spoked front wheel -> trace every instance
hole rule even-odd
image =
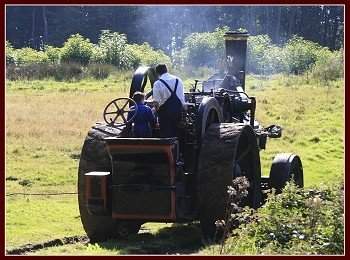
[[[111,126],[116,127],[120,127],[129,124],[133,121],[136,116],[137,112],[137,105],[135,101],[133,99],[129,98],[117,98],[108,103],[104,110],[103,115],[103,117],[106,123]],[[129,118],[127,117],[130,112],[133,115]]]

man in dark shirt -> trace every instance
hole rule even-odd
[[[146,137],[152,137],[152,127],[155,123],[155,119],[152,111],[151,108],[144,104],[144,93],[140,92],[135,92],[133,95],[133,100],[136,102],[137,106],[137,113],[135,118],[134,119],[134,136],[139,138]],[[128,120],[133,117],[134,113],[135,110],[133,110],[128,113]]]

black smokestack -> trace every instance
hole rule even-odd
[[[226,57],[228,72],[228,74],[233,75],[238,79],[239,79],[242,85],[243,91],[245,88],[245,74],[247,45],[247,41],[249,34],[245,32],[244,33],[240,32],[227,32],[224,36],[225,39]]]

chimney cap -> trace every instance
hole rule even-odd
[[[224,35],[225,40],[247,40],[248,36],[249,38],[249,33],[247,32],[231,31],[227,32]]]

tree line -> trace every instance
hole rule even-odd
[[[225,56],[224,35],[229,29],[228,27],[216,28],[213,32],[193,33],[186,37],[182,48],[171,55],[167,55],[161,50],[152,48],[148,43],[138,44],[128,42],[127,35],[107,30],[101,31],[97,45],[93,44],[89,39],[77,34],[71,35],[61,47],[46,45],[39,51],[29,47],[19,48],[14,48],[10,42],[6,41],[6,52],[7,78],[12,80],[21,79],[34,79],[53,78],[57,80],[69,80],[73,78],[77,79],[86,76],[100,79],[108,77],[112,71],[134,69],[142,65],[153,66],[158,63],[166,63],[178,72],[187,74],[190,78],[202,69],[225,73]],[[299,75],[310,72],[313,78],[323,81],[335,80],[343,77],[343,49],[333,51],[314,42],[306,40],[301,37],[294,36],[282,45],[273,44],[272,39],[267,35],[257,35],[248,37],[247,60],[246,72],[260,75],[285,74],[294,74]]]
[[[315,6],[201,6],[195,5],[193,6],[6,6],[6,37],[16,48],[29,47],[37,49],[44,45],[62,46],[70,35],[78,33],[88,38],[94,43],[98,42],[101,30],[109,30],[119,32],[128,35],[128,42],[140,44],[146,41],[155,48],[163,50],[169,55],[183,47],[185,38],[193,32],[212,32],[215,28],[226,26],[232,30],[244,28],[252,35],[268,35],[274,44],[283,44],[295,35],[328,47],[333,50],[343,47],[344,17],[344,6],[329,6],[325,5]]]

